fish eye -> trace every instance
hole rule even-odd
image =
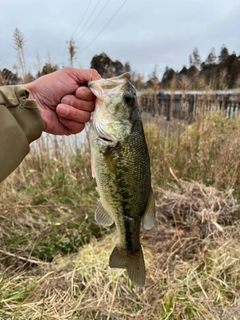
[[[132,101],[134,98],[133,94],[129,93],[126,93],[123,97],[124,101],[127,103],[133,102]]]

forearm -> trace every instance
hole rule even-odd
[[[22,161],[29,151],[29,144],[33,141],[40,137],[43,129],[43,123],[40,116],[36,102],[28,99],[28,92],[23,87],[17,86],[4,86],[0,88],[0,181],[4,180]]]

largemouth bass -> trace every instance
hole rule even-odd
[[[143,227],[148,230],[153,227],[155,218],[155,203],[151,183],[150,161],[137,101],[136,90],[130,82],[130,74],[126,73],[120,76],[108,79],[102,79],[88,82],[88,86],[96,97],[96,103],[95,110],[92,116],[90,131],[90,142],[93,177],[95,177],[100,198],[95,214],[95,219],[100,225],[109,226],[115,221],[118,233],[119,240],[110,257],[109,264],[111,268],[123,268],[127,269],[129,277],[133,283],[139,286],[143,286],[145,282],[145,265],[140,240],[140,228],[142,223]]]

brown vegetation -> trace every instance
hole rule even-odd
[[[238,309],[240,304],[239,269],[240,265],[239,255],[240,211],[239,205],[240,191],[239,181],[240,149],[238,135],[240,128],[239,118],[226,118],[222,113],[214,112],[199,113],[195,122],[189,126],[178,120],[172,120],[166,128],[166,120],[143,113],[145,131],[151,157],[153,185],[156,197],[157,219],[155,226],[150,232],[142,232],[142,240],[147,268],[146,286],[142,289],[134,287],[130,282],[124,270],[113,270],[108,267],[108,259],[116,240],[114,228],[105,230],[96,225],[93,217],[97,199],[95,183],[91,178],[90,157],[88,148],[79,148],[79,144],[66,139],[47,139],[39,140],[23,163],[1,186],[1,200],[0,215],[1,241],[0,262],[2,272],[0,282],[1,290],[0,317],[18,319],[173,319],[239,319]]]

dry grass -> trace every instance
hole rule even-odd
[[[178,180],[176,184],[172,186],[170,190],[167,191],[161,188],[157,189],[158,196],[157,207],[158,214],[157,217],[157,227],[148,233],[144,233],[145,237],[150,237],[155,251],[161,254],[161,263],[165,271],[170,270],[175,258],[180,259],[198,259],[197,255],[206,252],[209,246],[213,245],[215,241],[221,234],[227,230],[226,226],[233,231],[240,217],[240,203],[232,196],[232,190],[225,192],[221,192],[212,187],[207,187],[196,182],[189,182]],[[167,239],[168,244],[162,243],[162,239]]]
[[[240,141],[239,137],[240,127],[240,117],[228,118],[220,112],[203,112],[199,111],[195,122],[188,126],[185,121],[175,119],[169,122],[157,117],[152,121],[152,117],[147,116],[148,123],[145,127],[145,132],[151,157],[152,166],[154,171],[153,179],[154,185],[167,187],[173,178],[169,168],[180,178],[185,180],[188,179],[201,182],[206,185],[212,185],[220,190],[225,190],[234,189],[235,195],[240,196]]]
[[[38,264],[31,268],[23,265],[17,269],[9,268],[2,273],[1,284],[2,298],[0,316],[5,319],[10,316],[16,319],[150,319],[239,319],[238,308],[240,299],[239,276],[240,261],[239,256],[240,245],[238,240],[240,229],[239,221],[240,207],[230,192],[226,193],[218,191],[212,187],[206,187],[198,183],[178,181],[171,191],[157,190],[157,223],[153,230],[142,234],[142,240],[147,267],[147,278],[146,285],[143,289],[132,286],[123,270],[111,270],[108,266],[108,258],[113,246],[117,239],[115,233],[98,242],[94,241],[84,247],[76,254],[55,259],[52,263],[44,264]]]
[[[0,247],[5,253],[0,252],[0,263],[5,267],[12,265],[19,266],[30,260],[51,262],[56,255],[63,255],[75,252],[84,244],[90,241],[94,237],[100,238],[105,231],[94,222],[94,211],[97,199],[97,194],[95,182],[91,177],[90,158],[88,148],[76,148],[74,142],[70,143],[66,138],[58,140],[47,138],[36,143],[31,152],[17,170],[1,184],[0,223]],[[22,259],[15,259],[14,254],[20,255]]]
[[[81,319],[148,319],[152,320],[199,319],[240,319],[239,313],[240,299],[239,275],[240,261],[239,257],[240,213],[239,203],[240,191],[240,141],[238,137],[240,130],[240,120],[236,118],[228,119],[219,113],[199,113],[196,122],[189,126],[183,121],[176,120],[167,122],[161,118],[153,118],[149,115],[144,114],[145,130],[152,162],[152,179],[157,201],[157,221],[155,227],[149,232],[143,232],[141,237],[147,268],[146,286],[142,288],[133,287],[124,270],[113,270],[108,267],[109,256],[117,239],[114,229],[103,230],[96,225],[93,217],[97,199],[95,183],[91,178],[90,157],[88,149],[81,148],[65,139],[40,140],[21,166],[1,186],[0,227],[0,319]]]

